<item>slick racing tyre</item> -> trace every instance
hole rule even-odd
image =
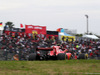
[[[31,53],[30,55],[29,53],[29,56],[28,60],[31,61],[36,60],[36,53]]]
[[[66,55],[65,53],[60,53],[57,55],[57,59],[60,60],[65,60],[67,56]]]
[[[79,55],[79,59],[86,59],[86,57],[84,53],[80,54]]]

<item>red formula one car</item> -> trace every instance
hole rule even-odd
[[[54,46],[50,48],[49,47],[41,46],[37,48],[35,53],[31,53],[29,56],[28,60],[50,60],[48,59],[52,60],[56,59],[54,60],[61,60],[70,59],[71,55],[71,53],[66,53],[67,51],[67,49],[60,49],[60,46]]]

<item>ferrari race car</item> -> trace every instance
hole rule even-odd
[[[50,48],[50,47],[43,46],[39,46],[36,50],[36,52],[29,54],[29,56],[28,60],[32,61],[33,60],[50,60],[48,59],[53,60],[61,60],[70,59],[71,57],[71,53],[67,53],[67,49],[60,49],[60,46],[54,46]]]

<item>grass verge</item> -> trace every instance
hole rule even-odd
[[[100,60],[65,60],[61,61],[55,60],[57,61],[53,61],[49,60],[51,61],[0,61],[0,75],[87,75],[91,74],[94,75],[98,74],[99,75],[100,71]]]

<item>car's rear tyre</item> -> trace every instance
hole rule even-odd
[[[29,56],[28,60],[31,61],[36,60],[36,53],[31,53],[30,55],[29,53]]]
[[[66,55],[65,53],[60,53],[57,55],[57,59],[60,60],[65,60],[67,56]]]
[[[79,55],[79,59],[86,59],[86,57],[84,53],[80,54]]]

